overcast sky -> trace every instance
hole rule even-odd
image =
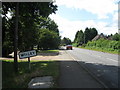
[[[107,34],[105,35],[114,34],[117,32],[118,32],[118,4],[119,0],[56,0],[55,4],[58,6],[58,11],[54,14],[50,15],[50,18],[54,20],[57,23],[60,33],[61,36],[64,37],[71,38],[69,39],[74,40],[75,35],[78,30],[82,30],[84,31],[86,27],[95,27],[100,35],[100,33],[102,33]]]

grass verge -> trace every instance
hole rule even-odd
[[[55,61],[31,61],[31,69],[29,72],[28,66],[28,62],[26,61],[21,61],[23,62],[20,61],[18,62],[19,70],[17,74],[14,73],[13,62],[13,60],[3,60],[2,63],[2,87],[5,88],[27,88],[27,86],[31,79],[35,77],[50,76],[54,77],[53,78],[54,85],[53,88],[54,88],[58,87],[57,80],[58,80],[59,72],[59,63]]]
[[[116,51],[109,51],[105,49],[101,48],[96,48],[84,47],[79,46],[78,48],[88,49],[91,50],[103,52],[114,54],[119,54],[120,56],[120,52]]]
[[[40,53],[59,53],[59,50],[39,50],[41,51],[37,51]]]

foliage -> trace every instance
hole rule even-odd
[[[68,38],[64,37],[61,41],[61,45],[67,45],[72,44],[71,40]]]
[[[19,16],[18,21],[19,19],[18,26],[18,50],[22,51],[29,50],[33,48],[33,46],[37,45],[39,42],[39,36],[41,28],[47,28],[52,31],[55,31],[59,36],[59,32],[57,24],[49,18],[48,17],[50,14],[55,13],[56,9],[57,11],[57,6],[52,4],[54,3],[52,2],[26,2],[19,2]],[[3,55],[6,56],[13,51],[14,47],[14,36],[15,22],[16,2],[3,2],[2,5],[2,31],[3,29],[2,33]],[[7,16],[8,12],[11,14],[11,17],[9,17]]]
[[[60,38],[57,34],[57,33],[54,32],[47,29],[42,29],[40,30],[39,43],[39,48],[44,49],[42,50],[53,49],[58,48],[58,47],[60,43]]]
[[[102,39],[98,39],[100,40],[93,41],[89,41],[86,45],[86,47],[94,48],[98,48],[103,49],[109,51],[118,51],[120,49],[120,45],[118,41],[108,40]]]
[[[120,34],[117,33],[113,35],[112,38],[113,40],[120,41]]]
[[[77,40],[79,33],[79,31],[77,31],[75,35],[74,42],[74,43],[78,42],[75,40]]]
[[[76,32],[75,39],[74,38],[74,43],[77,43],[77,46],[84,44],[82,43],[87,43],[87,42],[92,40],[98,33],[96,29],[94,28],[86,28],[84,32],[81,30]]]
[[[39,50],[41,51],[37,51],[40,53],[59,53],[59,50]]]
[[[84,32],[85,42],[86,44],[89,40],[90,42],[98,33],[96,29],[94,28],[86,28]]]
[[[4,18],[6,17],[3,17],[2,22],[2,31],[3,29],[2,34],[2,42],[3,40],[2,47],[3,55],[6,56],[13,51],[13,42],[11,41],[15,40],[12,38],[15,37],[11,34],[13,34],[13,29],[9,30],[10,26],[9,22]]]
[[[82,30],[79,31],[78,30],[75,36],[74,43],[78,43],[78,45],[85,43],[84,42],[84,34]]]
[[[77,47],[78,44],[76,43],[72,43],[73,48],[74,47]]]

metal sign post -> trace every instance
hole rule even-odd
[[[28,58],[29,70],[31,70],[30,58],[29,56]]]
[[[29,70],[31,70],[30,57],[36,56],[37,55],[36,50],[30,50],[32,51],[21,52],[19,53],[19,57],[20,59],[27,58],[28,58]]]

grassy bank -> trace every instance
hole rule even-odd
[[[118,41],[113,40],[109,40],[101,38],[102,39],[100,39],[93,41],[88,41],[87,44],[83,44],[82,46],[78,46],[81,48],[88,49],[92,50],[105,52],[115,54],[120,54],[120,49],[119,51],[120,47],[120,42]],[[74,42],[73,46],[77,46],[79,44],[75,43]]]
[[[37,51],[40,53],[59,53],[59,50],[39,50],[41,51]]]
[[[79,46],[78,48],[88,49],[91,50],[103,52],[114,54],[120,54],[120,53],[117,49],[117,51],[110,51],[106,49],[102,48],[97,48],[87,47],[83,47]]]
[[[2,72],[3,70],[2,74],[3,78],[2,76],[2,84],[3,86],[1,87],[6,88],[27,88],[27,86],[30,81],[33,77],[49,76],[53,76],[54,82],[54,86],[52,87],[56,87],[58,86],[57,81],[59,74],[59,63],[55,61],[31,61],[31,69],[29,72],[28,66],[28,62],[26,61],[21,61],[23,62],[19,61],[18,63],[19,67],[19,71],[16,75],[14,72],[13,65],[13,60],[4,60],[2,63]]]

